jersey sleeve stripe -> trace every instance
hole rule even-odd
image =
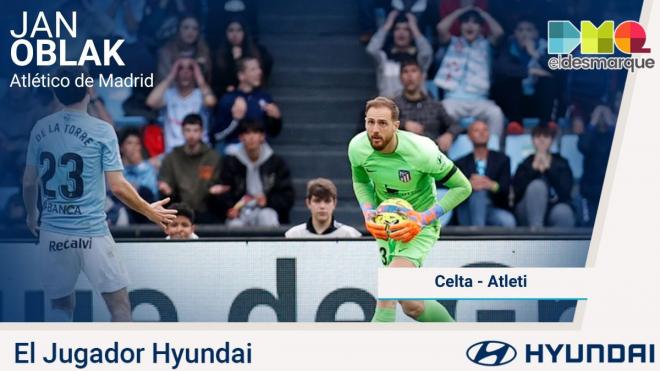
[[[444,183],[450,179],[456,172],[457,171],[457,167],[454,165],[452,165],[452,167],[450,171],[441,179],[439,181],[440,183]]]

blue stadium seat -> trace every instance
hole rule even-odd
[[[448,157],[453,160],[460,158],[472,152],[474,147],[466,134],[460,134],[456,139],[453,144],[448,153]],[[499,136],[493,134],[489,137],[488,148],[492,150],[500,151],[500,145]]]
[[[505,154],[510,157],[511,165],[511,173],[514,174],[519,164],[524,161],[525,158],[534,153],[534,149],[531,134],[523,134],[521,135],[513,135],[507,136],[505,146]],[[551,147],[551,152],[556,153],[558,150],[557,140],[555,140]]]
[[[559,146],[560,148],[560,155],[566,158],[573,173],[574,178],[577,179],[581,178],[583,171],[583,157],[582,153],[578,150],[578,135],[572,134],[562,136]]]

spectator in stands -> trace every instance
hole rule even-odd
[[[223,0],[218,1],[205,1],[205,9],[206,19],[205,26],[208,41],[214,51],[220,44],[221,44],[227,24],[232,20],[241,19],[241,23],[249,29],[255,40],[259,37],[259,30],[258,13],[261,6],[258,0]]]
[[[106,8],[94,6],[102,3],[94,0],[65,0],[58,5],[57,10],[64,14],[71,14],[74,10],[76,13],[76,37],[71,37],[66,31],[61,35],[61,39],[66,40],[66,55],[68,60],[75,60],[80,57],[82,51],[87,40],[92,39],[107,38],[111,37],[113,29],[115,25],[115,21],[106,14]]]
[[[411,12],[401,16],[398,11],[392,10],[389,14],[383,26],[374,34],[366,48],[367,52],[374,58],[377,69],[377,83],[380,96],[393,97],[401,93],[402,87],[399,75],[401,62],[407,59],[416,59],[421,67],[424,75],[430,65],[433,51],[431,45],[419,30],[415,16]],[[392,29],[391,43],[388,38]]]
[[[86,1],[82,1],[82,5],[89,10],[102,10],[103,19],[99,18],[100,25],[104,26],[103,29],[109,34],[97,36],[115,36],[125,40],[124,44],[135,44],[138,40],[138,33],[140,22],[144,14],[144,10],[146,2],[145,0],[135,0],[131,1],[125,0],[90,0]],[[112,27],[105,27],[106,24],[112,24]]]
[[[183,202],[190,206],[204,221],[213,219],[208,215],[209,204],[212,196],[218,193],[217,187],[210,187],[218,183],[220,168],[220,156],[212,149],[202,142],[203,129],[201,116],[197,114],[189,114],[183,120],[182,126],[185,144],[176,148],[163,159],[159,177],[159,189],[162,195],[170,197],[176,201]]]
[[[530,19],[522,19],[517,23],[512,37],[503,47],[494,63],[495,81],[493,88],[493,95],[510,121],[521,125],[523,117],[532,117],[539,118],[542,123],[548,122],[551,118],[552,109],[557,97],[557,85],[556,80],[547,68],[547,43],[545,39],[541,38],[535,24]]]
[[[166,78],[172,68],[172,65],[180,58],[190,58],[197,62],[206,81],[211,81],[211,76],[212,62],[210,52],[201,32],[200,25],[198,19],[192,15],[185,15],[179,19],[177,33],[164,45],[158,51],[158,67],[157,71],[158,81]]]
[[[576,134],[581,134],[585,130],[589,123],[590,115],[596,107],[608,102],[616,101],[618,94],[622,91],[626,76],[626,70],[617,71],[615,70],[571,70],[566,73],[566,87],[562,99],[566,102],[567,108],[565,116],[569,119],[572,132]]]
[[[294,201],[294,193],[289,169],[283,159],[274,153],[270,146],[265,141],[265,129],[262,123],[254,119],[242,119],[239,126],[241,145],[234,154],[226,157],[221,172],[219,184],[225,187],[225,191],[218,198],[218,209],[227,220],[227,226],[275,226],[289,223],[289,213]]]
[[[144,159],[142,143],[139,130],[135,128],[127,128],[121,135],[119,143],[124,169],[123,173],[127,181],[129,181],[138,192],[142,198],[149,202],[153,202],[157,201],[158,195],[158,189],[157,170],[149,161]],[[140,214],[129,210],[130,223],[148,223],[149,221]]]
[[[503,34],[502,28],[489,14],[479,8],[469,7],[463,7],[453,12],[439,22],[437,26],[440,42],[447,45],[443,58],[434,81],[445,92],[443,103],[448,113],[456,119],[468,117],[474,117],[487,123],[491,133],[502,137],[504,118],[502,111],[488,96],[491,82],[491,66],[490,57],[492,48]],[[460,22],[461,36],[457,37],[450,34],[450,27],[457,18]],[[490,35],[487,40],[481,33],[484,24],[488,25]]]
[[[334,215],[334,211],[337,205],[337,189],[331,180],[323,178],[311,179],[307,184],[307,193],[305,201],[307,207],[310,211],[311,215],[307,222],[298,225],[291,228],[285,233],[285,237],[290,238],[356,238],[361,236],[360,232],[352,227],[342,224],[335,220]]]
[[[147,0],[145,5],[143,18],[140,24],[140,36],[152,52],[156,52],[159,47],[163,45],[169,40],[177,34],[180,18],[180,14],[192,13],[192,10],[187,7],[186,1],[180,0]],[[163,76],[167,74],[168,68]]]
[[[167,77],[154,88],[147,98],[147,105],[153,109],[162,109],[162,118],[164,126],[166,154],[170,152],[173,148],[182,145],[185,141],[182,131],[182,121],[185,116],[192,113],[201,115],[206,122],[207,115],[206,109],[216,106],[217,100],[204,78],[197,62],[190,58],[180,58],[173,64]],[[204,123],[203,141],[208,142],[206,126]]]
[[[120,50],[121,56],[126,65],[121,68],[114,65],[99,68],[99,71],[118,73],[124,76],[130,73],[142,73],[147,74],[153,72],[153,67],[156,63],[153,55],[139,37],[140,23],[144,15],[146,0],[88,0],[82,2],[87,12],[92,14],[95,22],[87,25],[87,29],[93,29],[92,33],[101,38],[113,40],[123,40]],[[107,35],[99,35],[97,29],[103,30]]]
[[[473,192],[466,202],[460,205],[457,211],[458,219],[460,225],[516,227],[516,222],[514,216],[509,210],[509,196],[511,179],[510,168],[510,159],[503,153],[487,149],[490,135],[487,125],[481,121],[476,121],[468,128],[468,135],[474,147],[473,152],[455,161],[455,165],[469,178],[472,186]]]
[[[216,111],[214,128],[211,132],[212,136],[216,143],[216,148],[222,153],[230,153],[233,146],[238,143],[238,123],[243,118],[261,121],[265,127],[265,132],[268,137],[278,136],[282,128],[282,116],[278,106],[273,101],[272,97],[260,88],[262,79],[262,71],[258,59],[254,57],[247,57],[237,61],[239,85],[235,91],[225,94],[221,100]]]
[[[586,207],[582,207],[583,210],[581,224],[593,226],[604,180],[611,148],[614,136],[614,130],[616,123],[616,115],[607,105],[600,105],[595,108],[591,115],[590,123],[585,131],[579,136],[578,145],[578,149],[584,155],[583,164],[583,174],[580,183],[580,193],[586,203]]]
[[[573,184],[573,176],[567,160],[557,154],[550,153],[550,148],[553,141],[554,132],[548,125],[540,125],[533,128],[532,136],[535,153],[526,158],[519,166],[513,178],[513,186],[516,204],[515,211],[519,224],[534,227],[550,226],[573,227],[575,223],[575,217],[571,205],[571,192]]]
[[[433,28],[437,23],[439,19],[438,14],[438,1],[418,0],[391,0],[390,4],[392,9],[396,10],[402,13],[412,13],[415,17],[417,21],[418,27],[423,34],[430,35],[433,33]]]
[[[175,203],[170,206],[169,209],[173,209],[177,211],[176,218],[166,226],[165,232],[167,236],[166,239],[170,240],[189,240],[200,239],[195,233],[195,211],[184,203]]]
[[[483,10],[493,14],[489,6],[490,5],[488,0],[443,0],[439,2],[438,13],[440,19],[443,19],[458,9],[463,7],[472,6]],[[459,20],[455,20],[450,26],[450,32],[452,35],[459,36],[461,33],[461,28]],[[505,3],[508,5],[510,0]],[[485,26],[486,30],[488,27],[486,24]]]
[[[412,59],[401,62],[400,77],[404,89],[402,94],[394,98],[394,101],[400,109],[400,120],[403,129],[417,134],[424,135],[436,141],[441,151],[447,153],[452,144],[454,139],[462,130],[455,120],[447,114],[442,103],[430,97],[423,91],[424,75],[420,65],[416,60]]]
[[[258,59],[262,70],[262,84],[268,81],[273,65],[272,57],[265,47],[255,41],[251,36],[245,25],[241,20],[236,19],[230,21],[225,28],[224,37],[214,59],[216,72],[214,75],[213,86],[214,90],[218,96],[223,96],[226,92],[235,90],[239,83],[237,72],[237,63],[240,59],[248,57],[253,57]]]

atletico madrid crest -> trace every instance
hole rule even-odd
[[[411,175],[409,171],[407,170],[399,170],[399,177],[400,181],[406,183],[410,181],[411,179]]]

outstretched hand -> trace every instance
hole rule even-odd
[[[168,196],[167,198],[160,200],[150,204],[151,212],[148,217],[151,221],[165,229],[167,225],[171,223],[176,217],[177,211],[172,209],[167,209],[162,206],[170,202],[170,198]]]

